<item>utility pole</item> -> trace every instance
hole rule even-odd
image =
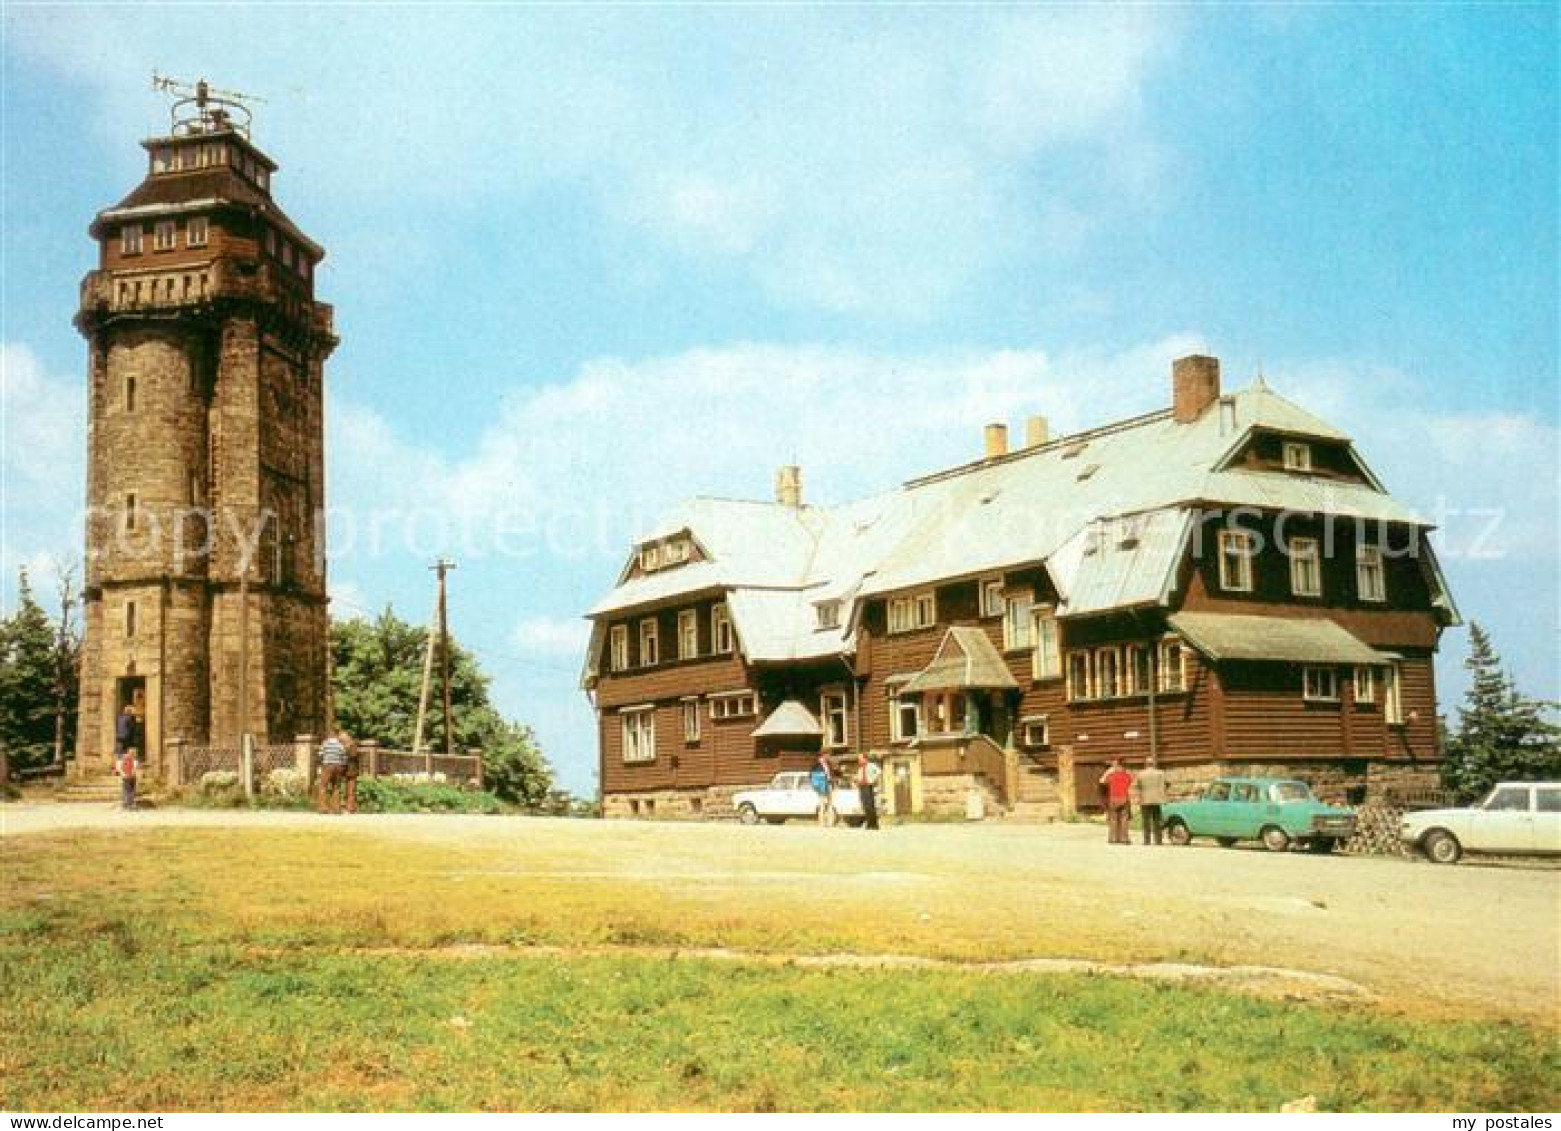
[[[446,573],[456,567],[454,563],[441,558],[432,568],[436,571],[438,582],[438,617],[441,642],[445,751],[447,758],[454,755],[454,740],[452,716],[450,667],[451,663],[446,594]]]
[[[435,621],[428,635],[425,649],[413,753],[423,753],[425,760],[425,772],[431,779],[433,771],[432,751],[424,745],[424,735],[432,673],[433,656],[437,637],[441,658],[442,692],[445,734],[445,753],[452,756],[454,749],[450,677],[450,651],[447,612],[446,581],[447,572],[458,567],[454,563],[442,558],[428,568],[434,571],[437,577],[437,593]]]

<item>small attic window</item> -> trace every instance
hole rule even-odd
[[[1091,527],[1086,536],[1083,551],[1083,556],[1092,556],[1097,554],[1104,548],[1105,540],[1105,533],[1103,527],[1097,523]]]
[[[1135,515],[1118,520],[1116,532],[1116,547],[1123,550],[1136,548],[1140,544],[1141,540],[1144,521],[1142,516]]]
[[[1100,468],[1099,463],[1090,463],[1079,470],[1076,476],[1076,481],[1083,481],[1092,478]]]
[[[1309,472],[1313,469],[1311,445],[1302,442],[1286,441],[1283,445],[1283,465],[1286,470]]]
[[[1087,442],[1083,441],[1079,441],[1071,444],[1062,451],[1060,458],[1066,460],[1075,458],[1082,454],[1087,447]]]
[[[828,600],[815,603],[816,627],[821,630],[838,629],[840,622],[841,604],[839,600]]]
[[[1220,430],[1222,435],[1234,434],[1237,424],[1236,399],[1232,396],[1221,396],[1219,403],[1219,410]]]
[[[639,553],[639,561],[641,569],[647,572],[651,572],[661,568],[661,548],[660,543],[642,547]]]

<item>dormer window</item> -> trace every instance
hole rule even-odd
[[[642,548],[639,553],[639,560],[640,568],[646,572],[652,572],[661,568],[661,548],[659,544],[654,544]]]
[[[1312,451],[1310,445],[1302,442],[1286,441],[1283,445],[1283,465],[1286,470],[1308,472],[1312,471]]]
[[[840,622],[840,600],[829,600],[815,603],[816,626],[820,630],[829,630],[838,629]]]

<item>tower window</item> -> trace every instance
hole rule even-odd
[[[124,631],[126,637],[134,637],[136,633],[137,610],[135,601],[128,601],[125,606]]]
[[[162,146],[155,149],[152,156],[152,172],[157,173],[163,173],[169,171],[172,166],[170,147]]]
[[[127,255],[135,255],[142,253],[143,229],[139,224],[125,225],[121,230],[121,253]]]
[[[274,230],[268,228],[265,233],[265,247],[268,254],[276,255],[276,235]]]
[[[177,237],[175,222],[169,220],[157,222],[154,228],[154,237],[153,244],[154,250],[160,251],[171,250],[176,247]]]
[[[128,493],[126,496],[124,525],[127,531],[131,531],[135,529],[136,525],[136,497],[134,493]]]
[[[204,217],[194,217],[187,224],[187,244],[191,247],[203,247],[207,245],[208,239],[208,220]]]
[[[126,375],[124,385],[124,407],[127,412],[135,411],[136,393],[136,379],[134,375]]]

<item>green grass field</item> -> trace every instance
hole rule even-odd
[[[148,829],[8,838],[0,867],[0,959],[7,1003],[0,1033],[0,1106],[14,1110],[522,1109],[921,1110],[982,1109],[1269,1109],[1308,1094],[1325,1110],[1517,1110],[1555,1107],[1558,1064],[1554,1032],[1520,1021],[1407,1016],[1390,1009],[1253,998],[1216,990],[1098,976],[981,973],[954,969],[836,969],[600,952],[613,944],[720,945],[793,953],[925,951],[897,920],[769,915],[664,900],[634,876],[551,888],[497,868],[491,850],[305,831]],[[955,927],[955,949],[970,955],[1005,952],[978,931]]]

